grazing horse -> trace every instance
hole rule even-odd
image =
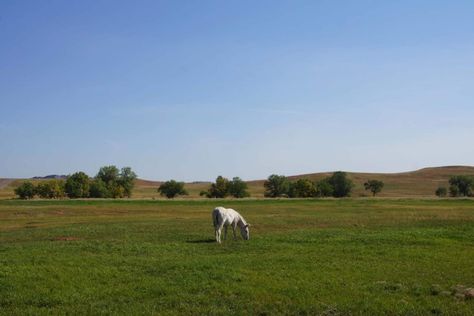
[[[232,209],[227,209],[223,207],[217,207],[213,210],[212,215],[213,223],[215,231],[215,237],[217,242],[221,244],[221,231],[224,226],[224,241],[227,236],[227,229],[230,224],[233,230],[234,239],[237,239],[235,229],[239,226],[241,234],[244,240],[249,240],[249,225],[241,215],[236,211]]]

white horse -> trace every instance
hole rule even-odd
[[[249,240],[249,225],[241,215],[236,211],[232,209],[227,209],[223,207],[217,207],[213,210],[212,215],[213,223],[215,231],[215,237],[217,242],[221,244],[221,231],[224,226],[224,241],[227,236],[227,229],[230,224],[233,230],[234,239],[237,239],[235,229],[239,226],[243,239]]]

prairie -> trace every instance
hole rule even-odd
[[[321,315],[421,315],[432,314],[455,315],[472,315],[474,300],[464,299],[452,289],[457,286],[474,287],[474,200],[465,199],[358,199],[259,200],[88,200],[32,201],[0,200],[0,315],[49,314],[178,314],[243,315],[247,314],[270,315],[278,314]],[[236,208],[252,225],[250,241],[228,239],[221,245],[214,243],[210,214],[213,207],[219,205]]]
[[[474,167],[466,166],[447,166],[443,167],[424,168],[416,171],[396,173],[367,173],[347,172],[348,176],[353,182],[355,186],[352,195],[354,197],[366,197],[372,195],[365,190],[363,184],[370,179],[375,179],[383,181],[385,185],[383,191],[377,196],[384,197],[414,197],[419,198],[434,197],[435,190],[440,186],[449,187],[449,178],[454,175],[469,175],[474,176]],[[138,180],[134,193],[134,197],[139,198],[161,198],[156,190],[159,186],[160,182],[142,180]],[[185,186],[190,195],[184,198],[199,198],[199,193],[209,187],[209,183],[203,182],[187,183]],[[263,197],[264,193],[264,180],[247,181],[251,196],[257,198]],[[319,180],[331,175],[331,171],[330,172],[317,173],[289,176],[290,180],[294,181],[301,178],[306,178],[315,181]]]
[[[354,182],[355,186],[352,195],[354,197],[366,197],[372,195],[364,189],[363,183],[370,179],[375,179],[382,180],[385,184],[384,190],[377,196],[384,197],[412,197],[419,198],[434,197],[435,190],[440,186],[448,187],[449,178],[454,175],[469,175],[474,176],[474,167],[468,166],[448,166],[444,167],[425,168],[416,171],[397,173],[365,173],[347,172],[349,178]],[[138,179],[133,192],[133,198],[144,199],[158,199],[162,198],[156,190],[162,182]],[[0,179],[0,199],[8,199],[16,197],[12,190],[24,180],[18,179]],[[191,183],[186,183],[185,187],[188,191],[189,195],[181,198],[188,199],[196,199],[200,198],[199,193],[209,187],[210,182],[195,182]],[[256,180],[252,181],[247,181],[249,192],[253,198],[263,198],[264,188],[264,180]],[[319,180],[330,175],[330,171],[325,173],[317,173],[289,176],[290,180],[296,180],[300,178],[305,178],[313,180]],[[37,183],[41,181],[36,179],[31,181]]]

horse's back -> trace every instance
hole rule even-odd
[[[224,224],[228,225],[232,223],[233,222],[235,218],[239,216],[238,212],[232,209],[227,209],[223,207],[215,207],[212,213],[213,221],[215,227],[218,226],[224,225]]]

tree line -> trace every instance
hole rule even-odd
[[[456,176],[452,176],[449,180],[449,188],[444,187],[442,186],[437,189],[434,193],[439,197],[446,197],[448,194],[452,197],[474,197],[474,177],[466,175],[458,175]]]
[[[299,179],[296,181],[290,181],[286,176],[273,174],[268,177],[264,184],[265,191],[263,196],[271,198],[285,197],[294,198],[327,197],[335,197],[337,198],[350,196],[354,185],[345,172],[335,172],[331,176],[318,181],[312,181],[308,179]],[[219,175],[214,182],[210,184],[208,189],[200,192],[200,196],[204,196],[208,198],[225,198],[229,196],[236,198],[244,198],[250,196],[247,183],[238,177],[235,177],[231,180]],[[173,198],[180,195],[188,195],[184,182],[178,182],[174,180],[170,180],[163,183],[159,186],[158,191],[161,195],[169,198]],[[371,191],[374,196],[382,190],[384,186],[383,182],[379,180],[368,180],[364,185],[365,189]]]
[[[114,165],[101,167],[95,177],[91,178],[84,172],[77,172],[70,175],[65,180],[57,179],[42,181],[35,185],[30,181],[25,181],[13,190],[20,199],[30,199],[36,196],[45,199],[74,198],[116,198],[131,197],[136,176],[130,167],[125,167],[120,170]],[[283,197],[294,198],[329,197],[341,198],[351,196],[354,185],[345,172],[338,171],[327,177],[318,181],[313,181],[303,178],[292,182],[287,176],[272,174],[264,182],[264,196],[271,198]],[[238,177],[234,177],[230,180],[219,175],[207,190],[200,192],[200,196],[211,198],[225,198],[230,196],[236,198],[244,198],[250,196],[247,183]],[[467,197],[474,197],[474,176],[458,175],[449,178],[449,187],[440,186],[434,193],[439,197]],[[170,199],[180,195],[188,195],[184,182],[169,180],[159,185],[158,192]],[[364,189],[371,192],[374,196],[382,191],[384,184],[381,180],[369,180],[364,183]]]
[[[131,197],[135,182],[137,177],[130,167],[125,167],[120,170],[114,165],[101,167],[95,178],[90,178],[87,174],[81,171],[69,175],[66,180],[58,179],[40,182],[36,185],[29,181],[25,181],[13,190],[20,199],[30,199],[38,196],[45,199],[74,198],[116,198]]]
[[[204,196],[210,198],[224,198],[230,196],[237,198],[249,197],[250,195],[248,192],[248,184],[238,177],[235,177],[231,180],[221,176],[218,176],[215,182],[211,184],[208,190],[202,191],[200,192],[200,196]],[[168,198],[173,198],[179,195],[188,195],[188,191],[184,189],[185,183],[183,182],[178,182],[174,180],[170,180],[165,182],[159,186],[158,190],[159,194]]]
[[[275,175],[277,174],[270,175],[264,183],[265,193],[264,191],[264,196],[273,198],[282,197],[299,198],[316,197],[330,197],[328,196],[341,197],[349,196],[352,190],[353,184],[351,180],[347,178],[346,174],[342,172],[336,172],[330,177],[315,182],[308,179],[299,179],[295,182],[291,182],[288,178],[282,175]]]

